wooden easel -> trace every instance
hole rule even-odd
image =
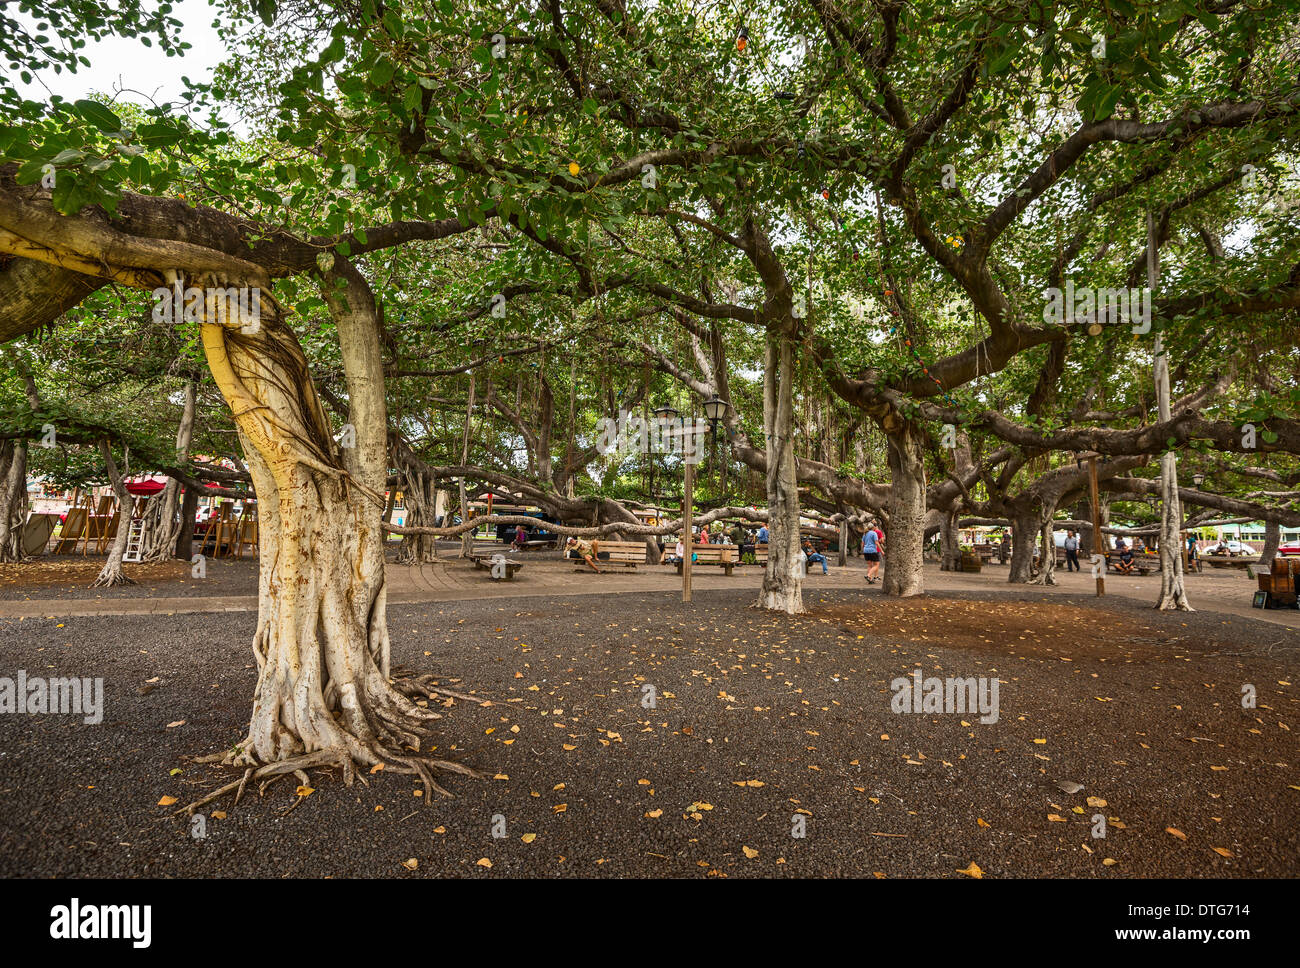
[[[231,555],[228,549],[223,556],[222,550],[223,545],[231,533],[230,512],[232,505],[228,503],[221,503],[219,507],[215,520],[210,516],[207,531],[200,546],[200,554],[205,554],[211,538],[213,548],[212,557],[221,557]]]
[[[259,550],[258,542],[259,538],[258,523],[256,516],[256,504],[244,506],[236,526],[236,539],[234,545],[234,555],[236,559],[242,559],[245,546],[251,547],[253,557],[257,557]]]
[[[84,536],[85,541],[82,547],[83,556],[89,555],[92,539],[95,544],[95,554],[103,554],[111,535],[109,531],[116,533],[116,517],[113,512],[114,498],[102,496],[96,509],[93,504],[93,496],[88,493],[86,509],[88,518]]]
[[[86,531],[88,514],[86,508],[72,506],[68,510],[57,542],[53,551],[55,555],[75,553],[79,543]]]

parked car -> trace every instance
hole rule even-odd
[[[1300,540],[1294,540],[1279,545],[1277,552],[1278,556],[1300,556]]]
[[[1221,541],[1207,549],[1204,553],[1208,555],[1223,554],[1230,556],[1252,555],[1256,553],[1253,548],[1237,540]]]

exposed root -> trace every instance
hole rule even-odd
[[[417,776],[424,787],[426,804],[431,802],[433,793],[450,800],[454,795],[435,780],[434,774],[441,771],[481,779],[487,775],[461,763],[419,754],[421,737],[427,734],[426,724],[442,715],[420,707],[412,700],[416,697],[430,697],[439,694],[481,704],[491,701],[433,685],[433,675],[406,675],[395,677],[386,696],[371,706],[375,727],[382,737],[363,738],[344,731],[340,745],[263,764],[256,762],[249,737],[222,753],[197,757],[194,762],[244,767],[242,777],[175,811],[173,815],[192,815],[195,810],[232,791],[236,791],[234,803],[238,805],[250,780],[258,781],[259,797],[277,780],[288,774],[295,774],[303,786],[309,785],[308,769],[338,766],[345,785],[350,787],[359,776],[357,767],[383,766],[387,772]],[[415,751],[416,756],[399,750]]]
[[[90,587],[94,588],[99,587],[109,587],[133,585],[137,584],[135,580],[129,577],[120,571],[114,574],[105,574],[102,572],[92,583]]]

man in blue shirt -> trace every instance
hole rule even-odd
[[[759,543],[767,544],[769,540],[769,534],[767,526],[763,525],[759,530],[757,539]]]
[[[874,525],[869,526],[863,537],[862,548],[863,557],[868,564],[868,572],[866,577],[869,584],[873,584],[878,580],[880,564],[880,537]]]

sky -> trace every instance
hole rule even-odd
[[[107,37],[101,42],[90,41],[81,52],[91,63],[90,67],[81,67],[75,74],[65,71],[57,75],[50,69],[43,71],[35,83],[25,86],[18,77],[13,78],[19,92],[32,100],[45,101],[52,92],[72,101],[94,93],[111,94],[120,88],[125,90],[118,99],[147,105],[151,99],[161,102],[178,100],[184,88],[179,77],[184,74],[194,81],[209,80],[214,67],[225,58],[227,51],[212,23],[220,12],[206,0],[173,0],[172,16],[182,23],[181,39],[193,46],[181,56],[167,57],[157,44],[147,48],[138,38]],[[35,19],[16,13],[15,18],[35,24]]]

